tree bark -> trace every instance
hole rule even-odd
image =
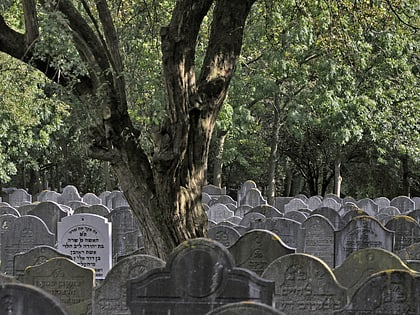
[[[153,156],[148,156],[140,144],[141,133],[134,128],[128,114],[125,88],[123,62],[120,55],[118,38],[105,0],[95,1],[98,18],[93,29],[74,6],[72,0],[59,0],[56,8],[64,14],[73,35],[73,41],[82,59],[89,69],[89,75],[79,76],[76,84],[71,85],[73,93],[81,99],[85,106],[101,114],[96,126],[92,127],[89,135],[91,142],[88,151],[91,156],[109,162],[118,177],[120,186],[141,226],[146,252],[164,259],[179,244],[185,240],[206,235],[207,218],[201,204],[201,187],[205,183],[209,146],[215,122],[225,97],[242,44],[242,38],[246,19],[255,0],[177,0],[169,25],[161,30],[163,72],[166,85],[167,98],[166,107],[166,121],[153,132],[154,149]],[[27,36],[10,29],[0,15],[0,50],[43,71],[48,78],[66,87],[71,83],[67,77],[57,77],[57,70],[46,61],[34,58],[33,47],[28,45],[28,39],[36,40],[36,32],[26,32]],[[205,58],[197,81],[195,75],[195,50],[198,34],[203,20],[214,3],[212,25]],[[37,18],[25,8],[26,27],[32,28]],[[88,3],[83,1],[86,11]]]

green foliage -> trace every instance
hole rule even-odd
[[[1,108],[0,113],[0,126],[1,130],[0,135],[0,159],[2,162],[0,165],[0,181],[5,182],[9,180],[11,175],[16,173],[18,165],[31,164],[35,167],[38,167],[37,160],[42,157],[44,151],[51,143],[51,136],[59,130],[62,124],[63,119],[68,113],[68,106],[61,102],[46,97],[41,88],[41,84],[44,80],[42,74],[7,56],[0,54],[0,79],[2,83],[0,86],[0,104]]]

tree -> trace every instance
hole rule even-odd
[[[0,50],[43,71],[47,77],[70,90],[78,97],[85,108],[100,117],[90,131],[89,155],[98,159],[109,161],[119,180],[119,184],[140,224],[144,237],[146,252],[165,259],[173,248],[186,239],[202,236],[206,233],[206,217],[201,205],[201,188],[205,180],[209,145],[216,119],[226,95],[241,48],[244,25],[254,0],[185,0],[176,2],[169,25],[161,29],[162,63],[166,94],[166,116],[162,124],[153,131],[153,153],[149,156],[140,141],[142,134],[134,126],[129,114],[124,67],[118,36],[107,2],[102,0],[95,1],[95,6],[89,1],[82,1],[76,6],[71,0],[63,0],[55,2],[46,1],[41,3],[41,9],[60,17],[59,21],[67,32],[58,32],[54,44],[62,43],[63,39],[71,40],[81,59],[85,68],[78,67],[71,52],[61,52],[60,58],[50,55],[54,50],[36,50],[37,42],[43,35],[39,27],[39,9],[33,0],[23,0],[24,33],[14,31],[0,15]],[[197,39],[203,19],[211,13],[212,25],[202,66],[197,78],[195,68]]]

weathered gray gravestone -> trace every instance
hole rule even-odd
[[[393,249],[394,233],[382,226],[380,222],[369,216],[361,216],[353,219],[341,230],[335,232],[335,265],[336,267],[342,264],[347,257],[352,253],[358,250],[366,248],[375,247],[382,248],[392,252]]]
[[[234,216],[234,212],[227,207],[226,205],[222,204],[215,204],[211,206],[207,212],[207,215],[208,219],[217,223],[218,223],[225,220],[230,217]]]
[[[130,315],[131,313],[126,303],[127,297],[127,281],[130,279],[135,279],[148,271],[157,268],[161,268],[165,266],[165,262],[158,258],[146,255],[133,255],[119,261],[117,264],[115,264],[99,287],[94,290],[93,301],[93,315]]]
[[[71,259],[71,256],[58,252],[55,248],[48,246],[38,246],[31,249],[29,251],[18,253],[14,256],[13,274],[17,279],[22,281],[24,276],[24,272],[26,267],[38,265],[43,263],[52,258],[58,257],[62,257],[66,258]]]
[[[307,202],[306,202],[309,208],[309,209],[314,210],[322,206],[322,199],[318,196],[313,196],[309,197],[309,198]]]
[[[26,190],[22,189],[14,189],[8,196],[8,202],[11,206],[16,207],[18,207],[24,204],[27,204],[32,202],[32,197]]]
[[[106,216],[112,224],[112,251],[113,261],[115,262],[118,257],[126,255],[140,248],[139,239],[141,236],[140,228],[138,223],[129,207],[120,207],[113,210]]]
[[[341,310],[333,314],[340,315],[367,314],[404,314],[408,315],[420,314],[420,277],[416,274],[401,270],[388,270],[383,272],[374,274],[365,281],[353,295],[348,305]]]
[[[29,215],[19,217],[11,223],[8,229],[3,233],[1,251],[1,271],[12,276],[13,272],[13,264],[14,256],[18,253],[27,251],[37,246],[44,245],[55,247],[55,235],[50,232],[44,222],[37,217]]]
[[[18,217],[18,216],[10,214],[2,214],[4,215],[0,215],[0,266],[1,264],[1,249],[3,241],[2,240],[3,235],[12,224]]]
[[[12,283],[7,283],[0,286],[0,315],[71,315],[55,297],[40,289],[34,286],[24,284]]]
[[[1,206],[0,209],[0,215],[11,214],[9,215],[19,216],[17,217],[21,216],[20,212],[15,208],[11,206]]]
[[[417,261],[420,262],[420,243],[416,243],[397,251],[395,251],[395,254],[399,256],[402,259],[407,262]]]
[[[88,204],[93,205],[98,204],[102,204],[102,201],[99,197],[92,193],[87,193],[82,197],[82,201]]]
[[[95,214],[101,216],[107,216],[110,212],[110,211],[105,205],[99,204],[95,204],[93,205],[89,205],[78,207],[78,208],[74,210],[74,214],[81,214],[83,213],[88,214],[86,213]]]
[[[273,232],[280,237],[283,242],[287,245],[295,249],[297,245],[297,238],[299,229],[301,224],[298,222],[290,219],[282,218],[268,218],[263,221],[255,221],[251,223],[251,228],[256,229],[265,229]]]
[[[267,204],[267,202],[263,197],[261,193],[261,191],[256,188],[252,188],[248,190],[245,196],[242,200],[240,204],[241,205],[250,205],[251,207],[255,207],[263,204]]]
[[[284,209],[286,214],[287,212],[302,209],[309,209],[308,205],[305,202],[298,198],[294,198],[286,204],[285,203]]]
[[[332,269],[335,265],[334,261],[335,257],[334,249],[335,247],[334,232],[334,228],[328,219],[320,215],[312,215],[301,224],[298,234],[296,251],[299,253],[306,253],[317,257],[321,259]]]
[[[313,256],[305,254],[290,254],[279,258],[272,262],[266,269],[261,276],[275,282],[274,304],[275,308],[289,315],[295,315],[309,314],[324,315],[333,314],[334,311],[342,308],[346,303],[346,295],[345,288],[340,285],[336,280],[334,275],[329,267],[321,260]]]
[[[417,221],[413,218],[409,216],[403,215],[398,215],[389,220],[385,225],[386,228],[394,232],[394,245],[393,250],[397,251],[409,246],[415,243],[420,242],[420,226]]]
[[[224,304],[249,300],[271,305],[274,284],[270,281],[262,279],[249,270],[234,267],[234,261],[227,249],[219,243],[208,239],[198,238],[183,242],[173,251],[169,257],[165,268],[151,270],[139,278],[128,281],[128,295],[127,302],[132,314],[169,314],[173,315],[188,314],[204,314]]]
[[[64,217],[69,214],[61,208],[60,205],[55,202],[51,201],[44,201],[46,202],[41,202],[37,205],[31,210],[26,214],[33,215],[39,217],[47,226],[50,231],[55,235],[57,234],[57,223]]]
[[[247,227],[251,227],[253,221],[264,221],[266,218],[263,214],[255,212],[250,212],[244,215],[244,216],[239,224],[239,225]]]
[[[290,219],[296,221],[300,223],[304,222],[307,218],[307,215],[304,213],[300,211],[294,210],[290,210],[292,211],[289,211],[284,214],[284,218]]]
[[[357,201],[357,206],[371,216],[375,216],[378,212],[379,208],[378,204],[375,203],[372,199],[368,198],[365,198]]]
[[[345,225],[353,219],[353,218],[361,216],[368,216],[369,214],[361,209],[352,209],[354,210],[347,211],[342,217],[343,224]],[[374,217],[373,215],[372,217]]]
[[[377,197],[379,198],[375,198],[374,201],[378,206],[379,210],[381,210],[383,208],[389,207],[390,205],[390,200],[388,198],[384,197]]]
[[[25,283],[38,287],[56,297],[69,311],[73,315],[86,315],[91,314],[92,294],[95,282],[93,269],[83,267],[66,258],[59,257],[53,258],[39,265],[29,267],[25,269],[24,280]]]
[[[265,205],[261,205],[254,207],[252,207],[250,211],[247,213],[253,213],[257,212],[263,214],[266,218],[273,217],[283,217],[283,212],[282,214],[279,210],[272,206],[267,204],[263,204]]]
[[[253,188],[257,188],[257,186],[255,182],[251,180],[247,180],[247,181],[243,183],[237,193],[237,205],[238,207],[242,205],[243,205],[243,201],[248,191]]]
[[[247,302],[240,302],[227,304],[220,307],[206,314],[207,315],[285,315],[285,313],[279,311],[267,305],[259,303],[246,301]]]
[[[410,211],[415,210],[415,203],[409,197],[405,196],[400,196],[393,198],[390,203],[390,206],[394,206],[400,210],[403,214]]]
[[[45,190],[38,194],[36,200],[41,202],[44,201],[51,201],[58,202],[58,197],[61,195],[55,191],[54,191]]]
[[[311,215],[320,215],[324,217],[329,220],[332,225],[333,225],[335,230],[337,230],[341,229],[345,225],[341,217],[337,212],[337,211],[331,208],[327,207],[321,207],[311,212]]]
[[[271,231],[254,229],[244,234],[231,246],[228,249],[232,255],[235,261],[235,266],[248,269],[255,272],[256,274],[261,275],[266,268],[271,262],[280,257],[295,252],[295,250],[284,244],[278,236]]]
[[[378,272],[392,269],[409,270],[409,269],[399,257],[393,253],[380,248],[366,248],[353,253],[337,268],[333,270],[338,282],[342,285],[347,288],[347,294],[350,299],[356,290],[368,279],[368,277]]]
[[[57,202],[60,204],[66,204],[71,201],[81,201],[82,199],[76,187],[71,185],[66,185],[68,186],[64,187],[63,191],[60,196],[57,197]]]
[[[58,224],[58,243],[57,247],[60,252],[71,256],[74,261],[84,267],[94,268],[97,279],[104,279],[108,271],[111,269],[112,263],[111,223],[105,218],[94,214],[76,214],[62,219]]]
[[[240,238],[241,234],[233,227],[222,225],[218,225],[208,229],[207,238],[208,236],[208,238],[218,242],[223,245],[223,246],[228,247],[232,245]]]

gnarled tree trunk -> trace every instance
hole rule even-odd
[[[75,46],[89,70],[89,75],[80,76],[72,89],[87,107],[94,105],[96,110],[100,105],[103,117],[90,132],[91,143],[89,150],[90,156],[109,162],[118,177],[120,186],[140,224],[144,238],[144,244],[147,252],[165,259],[175,246],[187,239],[205,235],[207,219],[201,205],[201,187],[205,183],[209,146],[216,118],[224,100],[241,48],[245,21],[255,0],[184,0],[176,2],[171,21],[161,32],[164,76],[167,91],[166,120],[159,129],[154,132],[154,152],[152,157],[147,156],[140,144],[141,134],[134,127],[128,115],[123,64],[120,54],[118,38],[105,0],[95,0],[98,17],[93,24],[101,26],[94,28],[84,19],[85,15],[78,11],[70,0],[59,0],[56,9],[64,14],[72,32]],[[25,15],[26,34],[21,34],[11,29],[0,15],[0,50],[40,69],[52,80],[66,86],[70,82],[64,77],[57,77],[57,70],[46,61],[35,58],[32,49],[38,35],[37,16],[33,0],[23,0]],[[206,54],[199,77],[195,78],[195,49],[199,30],[204,17],[209,13],[212,5],[213,21]],[[83,1],[84,8],[88,13],[88,4]],[[96,19],[91,13],[90,19]]]

